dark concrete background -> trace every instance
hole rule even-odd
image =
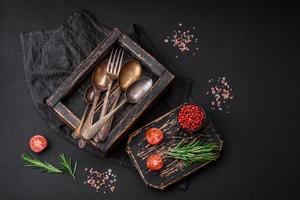
[[[270,4],[254,3],[225,3],[190,1],[114,1],[46,0],[42,1],[34,0],[21,1],[1,0],[0,5],[0,153],[0,199],[150,199],[244,199],[299,199],[299,175],[300,169],[299,154],[299,72],[299,10],[299,6],[283,2]],[[142,25],[161,53],[166,66],[178,75],[194,79],[193,95],[206,106],[209,102],[205,94],[208,85],[207,80],[213,77],[226,76],[233,90],[235,98],[231,105],[231,114],[208,111],[221,133],[225,142],[224,150],[220,161],[193,175],[188,191],[170,190],[162,192],[145,187],[141,179],[135,171],[117,166],[93,157],[73,146],[52,132],[36,111],[25,84],[21,48],[18,36],[20,32],[54,28],[59,26],[71,13],[80,8],[88,10],[94,14],[99,21],[110,26],[117,26],[124,30],[133,23]],[[78,178],[76,182],[66,175],[48,175],[23,167],[19,157],[23,152],[29,152],[28,143],[30,137],[37,133],[42,133],[49,139],[50,147],[40,157],[54,163],[59,153],[64,152],[79,162],[78,171]],[[185,55],[175,59],[176,50],[162,43],[165,35],[170,34],[180,21],[185,25],[197,27],[199,53],[196,57]],[[118,175],[116,193],[97,193],[83,184],[83,171],[84,167],[93,167],[103,171],[111,167]]]

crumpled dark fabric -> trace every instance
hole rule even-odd
[[[111,30],[106,26],[101,24],[88,12],[84,10],[80,10],[71,15],[68,20],[61,25],[58,29],[21,33],[20,37],[23,50],[23,60],[25,69],[26,81],[34,103],[39,113],[47,122],[54,132],[65,138],[68,141],[76,146],[78,141],[73,139],[71,135],[72,131],[61,121],[45,103],[45,101],[74,69],[74,68],[80,64],[106,35]],[[133,130],[151,121],[172,109],[189,100],[192,83],[189,79],[177,78],[170,87],[152,107],[151,111],[145,114],[142,120],[138,121]],[[129,35],[146,50],[163,63],[163,60],[153,45],[140,26],[134,25],[125,32]],[[130,160],[125,151],[125,142],[119,145],[106,160],[125,167],[134,168]],[[93,148],[86,145],[87,146],[83,149],[92,155],[99,157],[99,152]],[[187,189],[188,183],[187,178],[174,186],[183,190]]]

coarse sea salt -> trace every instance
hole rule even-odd
[[[233,91],[226,79],[226,77],[218,77],[217,79],[213,79],[213,78],[208,80],[208,83],[210,83],[209,89],[206,93],[207,96],[208,94],[211,98],[210,107],[211,110],[222,111],[226,112],[227,114],[230,112],[230,108],[229,104],[234,98]]]
[[[167,35],[164,40],[164,43],[169,44],[170,44],[177,49],[182,53],[190,52],[192,54],[191,55],[195,56],[197,51],[200,49],[196,46],[197,41],[198,43],[198,39],[195,35],[195,32],[196,28],[194,27],[191,28],[193,29],[185,28],[182,23],[178,23],[178,27],[174,30],[172,35]],[[178,58],[178,55],[175,55],[175,58]]]
[[[92,169],[94,168],[87,169],[89,168],[85,168],[85,172],[89,175],[86,176],[86,181],[84,181],[84,184],[88,185],[89,187],[93,188],[98,192],[101,190],[103,194],[106,194],[106,192],[114,192],[117,186],[113,185],[117,182],[116,175],[114,174],[112,169],[109,169],[105,171],[100,171]]]

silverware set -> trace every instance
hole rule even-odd
[[[124,54],[124,49],[120,48],[113,48],[110,53],[109,59],[104,61],[97,65],[93,73],[91,82],[93,83],[85,90],[84,99],[87,104],[79,125],[72,134],[74,138],[79,138],[78,147],[83,148],[87,141],[92,139],[96,142],[104,142],[110,131],[114,115],[127,103],[137,104],[151,88],[153,84],[152,79],[148,78],[144,78],[140,79],[142,72],[141,64],[136,60],[132,59],[123,64]],[[106,91],[106,95],[102,101],[102,107],[100,107],[99,102],[100,94]],[[94,115],[101,108],[99,118],[94,124]],[[122,93],[124,93],[124,96],[119,104],[119,100]],[[113,91],[114,93],[114,99],[109,98]],[[113,87],[113,82],[117,82],[116,87]]]

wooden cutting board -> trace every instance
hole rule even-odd
[[[146,185],[155,188],[163,190],[168,186],[175,183],[211,162],[196,163],[189,166],[184,165],[184,163],[170,158],[164,158],[164,167],[160,171],[156,172],[149,171],[146,165],[146,161],[148,156],[154,153],[160,153],[166,151],[168,148],[173,147],[183,140],[184,143],[195,139],[204,142],[213,142],[217,144],[219,148],[215,151],[219,157],[223,144],[210,119],[206,119],[205,125],[198,131],[192,134],[181,131],[177,124],[177,114],[180,107],[178,107],[141,128],[132,133],[129,137],[126,150]],[[160,128],[164,133],[164,141],[157,145],[149,145],[145,138],[145,132],[152,127]]]

